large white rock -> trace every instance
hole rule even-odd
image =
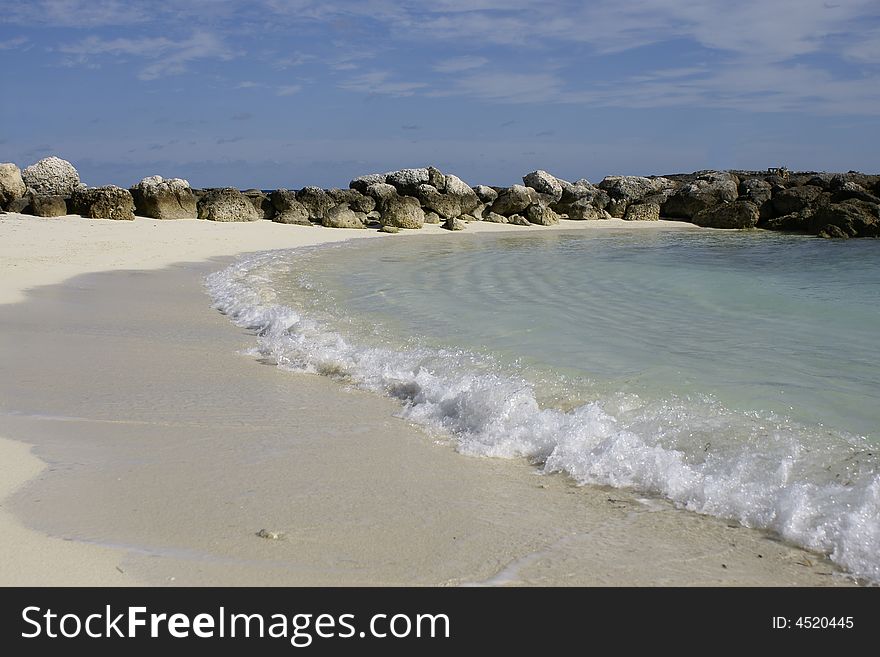
[[[22,172],[23,183],[40,195],[51,195],[70,196],[80,182],[79,174],[73,165],[69,162],[54,156],[49,156],[26,168]]]

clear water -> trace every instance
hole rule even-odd
[[[837,242],[756,232],[672,231],[602,233],[532,232],[372,240],[312,250],[266,254],[245,260],[208,279],[216,304],[240,323],[260,330],[259,353],[285,368],[331,375],[401,400],[403,416],[451,437],[464,454],[527,458],[548,472],[563,472],[581,482],[630,487],[670,499],[681,507],[776,531],[790,541],[823,552],[856,574],[880,582],[880,369],[875,356],[880,330],[880,241]]]

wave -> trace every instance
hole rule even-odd
[[[732,411],[710,398],[645,399],[633,394],[611,394],[565,410],[540,404],[542,386],[559,386],[559,381],[534,380],[482,353],[423,346],[414,341],[388,339],[377,345],[336,328],[322,314],[291,305],[273,286],[273,272],[304,252],[271,252],[248,257],[205,279],[216,308],[259,336],[254,354],[275,361],[280,368],[337,377],[359,387],[398,399],[402,404],[401,417],[452,437],[459,451],[471,455],[528,459],[546,473],[565,473],[580,483],[632,488],[669,499],[683,509],[739,521],[745,526],[773,531],[790,542],[821,553],[856,576],[880,583],[880,454],[865,439],[798,424],[769,413]]]

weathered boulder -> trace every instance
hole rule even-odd
[[[431,176],[427,168],[412,168],[408,169],[403,169],[391,172],[386,175],[385,182],[394,186],[399,193],[403,195],[414,195],[417,189],[420,184],[430,184]]]
[[[557,213],[542,203],[533,203],[525,209],[525,216],[529,223],[547,226],[555,225],[559,223],[560,219]]]
[[[395,226],[388,225],[384,225],[380,227],[380,232],[395,234],[400,232],[400,229]]]
[[[482,203],[491,204],[498,196],[498,192],[491,187],[484,185],[479,185],[472,188]]]
[[[849,235],[844,230],[837,226],[832,224],[830,224],[819,231],[818,236],[827,239],[848,239]]]
[[[772,186],[764,180],[759,178],[749,178],[741,181],[738,190],[740,195],[740,199],[749,201],[755,204],[758,208],[763,218],[769,218],[772,214],[772,207],[770,202],[772,193]]]
[[[819,200],[823,195],[823,190],[818,187],[810,185],[799,186],[777,191],[773,194],[771,201],[773,216],[781,216],[799,212],[807,208],[818,204]]]
[[[331,228],[347,228],[362,229],[366,227],[364,222],[361,217],[346,204],[340,203],[324,211],[321,223],[323,226]],[[360,216],[365,217],[362,212]]]
[[[749,200],[737,200],[730,203],[724,203],[706,209],[696,214],[692,219],[692,223],[704,227],[727,229],[745,229],[752,228],[758,224],[760,214],[758,206]]]
[[[508,219],[508,223],[512,225],[525,226],[531,226],[531,223],[523,216],[519,214],[512,214]]]
[[[491,211],[508,217],[512,215],[523,211],[537,199],[535,191],[528,187],[516,184],[508,188],[500,191],[497,197],[491,206]]]
[[[8,204],[24,197],[27,191],[27,189],[18,166],[13,163],[0,163],[0,209],[5,209]]]
[[[504,224],[508,223],[508,218],[494,212],[489,212],[484,214],[483,221],[495,223]]]
[[[732,182],[738,186],[740,182],[739,177],[735,174],[729,171],[707,170],[695,172],[697,180],[703,180],[711,183],[720,182]]]
[[[238,190],[233,188],[209,189],[198,202],[197,209],[199,219],[223,222],[237,222],[256,221],[260,219],[262,215],[254,206],[249,199]]]
[[[856,199],[852,199],[839,203],[819,205],[809,218],[808,229],[810,233],[817,234],[829,226],[836,226],[849,235],[855,237],[880,237],[880,205]]]
[[[441,192],[446,192],[446,176],[438,169],[432,166],[427,167],[428,175],[428,183]]]
[[[197,217],[197,200],[187,180],[177,178],[165,179],[160,176],[152,176],[143,179],[130,189],[138,215],[158,219],[184,219]]]
[[[831,193],[831,203],[839,203],[847,200],[854,199],[862,200],[871,203],[880,203],[880,199],[876,195],[872,194],[860,184],[850,181],[845,181],[842,185],[835,187]]]
[[[80,182],[79,174],[70,162],[51,155],[24,169],[21,174],[25,185],[39,195],[51,195],[70,196]]]
[[[725,202],[733,202],[738,196],[737,184],[730,180],[711,182],[703,180],[699,180],[684,186],[671,194],[661,208],[661,214],[665,217],[676,219],[690,219],[703,210]]]
[[[666,178],[649,178],[638,176],[607,176],[599,183],[598,188],[607,192],[610,198],[608,208],[610,213],[616,217],[623,217],[627,206],[637,202],[650,195],[664,194],[668,195],[674,189],[674,183]]]
[[[397,195],[397,191],[394,186],[386,183],[376,183],[369,185],[364,193],[374,199],[377,205],[386,199]]]
[[[126,189],[111,185],[94,188],[81,186],[74,189],[71,198],[71,202],[74,212],[84,217],[99,219],[134,220],[134,203],[131,193]]]
[[[378,183],[385,183],[388,173],[369,174],[362,176],[360,176],[350,181],[349,187],[362,193],[366,193],[368,187],[373,184]]]
[[[525,186],[530,187],[540,194],[544,195],[549,203],[554,203],[560,200],[563,193],[563,189],[559,180],[547,172],[542,170],[537,170],[525,175],[522,179]]]
[[[657,203],[640,203],[642,202],[628,205],[625,212],[624,219],[630,221],[657,221],[660,217],[660,205]]]
[[[595,220],[600,218],[600,211],[592,203],[589,197],[585,197],[576,200],[570,203],[563,203],[561,202],[551,206],[558,213],[567,215],[570,220]]]
[[[441,218],[436,212],[430,211],[425,213],[424,223],[429,224],[441,224]]]
[[[249,200],[260,215],[260,219],[271,220],[274,216],[275,210],[270,198],[266,193],[258,189],[248,189],[241,192]]]
[[[31,211],[35,216],[44,217],[55,217],[67,215],[67,205],[64,197],[60,196],[49,196],[33,195],[31,198]]]
[[[389,225],[409,229],[421,229],[424,223],[425,216],[417,197],[395,195],[384,199],[379,204],[379,210],[381,214],[381,225]]]
[[[458,217],[448,217],[445,222],[443,227],[451,231],[458,231],[465,230],[467,224]]]
[[[433,186],[424,182],[416,187],[416,196],[422,205],[428,210],[436,213],[442,218],[456,217],[462,215],[462,208],[458,198],[448,194],[441,193]]]
[[[296,192],[296,198],[308,211],[311,220],[319,222],[323,217],[325,211],[338,203],[323,189],[315,186],[307,186]]]
[[[296,199],[295,192],[285,189],[276,189],[270,195],[270,200],[274,208],[275,212],[272,217],[272,221],[285,224],[302,225],[311,225],[309,218],[309,212],[305,206]]]
[[[460,205],[462,214],[470,213],[477,209],[482,203],[478,196],[471,187],[455,175],[449,174],[445,174],[445,194],[456,199]]]
[[[347,204],[353,211],[365,213],[371,212],[375,209],[376,203],[375,199],[354,189],[342,189],[334,188],[327,190],[328,195],[338,204],[343,203]]]

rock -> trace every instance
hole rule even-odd
[[[261,219],[272,220],[275,214],[275,209],[268,195],[261,190],[253,189],[243,190],[242,194],[249,200],[260,215]]]
[[[445,177],[445,194],[456,199],[460,205],[462,214],[470,213],[477,209],[482,203],[480,199],[470,186],[456,176],[448,173]]]
[[[364,229],[365,225],[361,218],[346,204],[341,203],[324,211],[321,223],[324,226],[330,228],[341,228]],[[365,213],[362,217],[366,218]]]
[[[257,536],[269,540],[281,540],[284,538],[285,534],[282,532],[264,529],[262,529],[256,533]]]
[[[491,204],[498,197],[498,193],[491,187],[484,185],[479,185],[472,188],[482,203]]]
[[[661,177],[655,178],[649,178],[638,176],[607,176],[599,183],[598,188],[607,192],[612,200],[623,200],[629,203],[634,203],[648,195],[673,190],[674,184],[670,180]]]
[[[738,190],[741,197],[753,203],[760,208],[764,203],[770,200],[771,194],[772,186],[764,180],[759,178],[752,178],[741,181]]]
[[[484,214],[487,208],[486,204],[480,203],[479,206],[470,211],[467,215],[464,215],[465,220],[469,221],[470,219],[467,217],[472,217],[476,220],[482,220]]]
[[[111,185],[96,188],[78,187],[73,191],[71,202],[74,212],[84,217],[100,219],[125,220],[134,220],[134,202],[131,194],[128,190]]]
[[[365,213],[371,212],[375,209],[376,203],[375,199],[356,190],[352,189],[340,189],[335,188],[327,190],[328,195],[337,203],[346,203],[353,211]]]
[[[388,174],[384,173],[380,174],[370,174],[358,177],[350,181],[349,187],[362,193],[366,193],[369,186],[376,183],[380,183],[384,184]]]
[[[810,211],[804,211],[797,213],[793,213],[779,217],[774,217],[761,222],[762,227],[768,230],[805,233],[809,231],[810,218],[813,213]]]
[[[880,198],[870,193],[862,186],[857,183],[851,181],[847,181],[835,188],[831,194],[831,203],[840,203],[847,200],[854,199],[865,201],[871,203],[880,203]]]
[[[823,190],[818,187],[810,185],[779,190],[773,194],[771,202],[773,216],[783,216],[788,214],[795,213],[817,204],[819,199],[823,196]]]
[[[32,206],[31,202],[32,198],[32,194],[27,194],[20,198],[9,201],[6,205],[5,209],[7,212],[23,214],[31,214]]]
[[[692,219],[692,223],[704,227],[724,229],[745,229],[752,228],[757,225],[760,215],[758,206],[751,201],[743,200],[737,200],[731,203],[724,203],[704,210],[696,214]]]
[[[657,221],[660,217],[660,205],[657,203],[637,203],[629,205],[626,209],[624,219],[630,221]]]
[[[25,196],[27,189],[18,166],[13,163],[2,163],[0,166],[0,209],[5,209],[9,203],[20,199]]]
[[[382,225],[389,225],[407,229],[421,229],[424,223],[424,213],[417,198],[409,196],[402,196],[396,195],[382,200],[379,205]]]
[[[57,157],[52,156],[43,159],[23,170],[21,174],[23,181],[27,187],[33,189],[35,193],[46,196],[53,195],[70,196],[80,182],[79,174],[71,163]]]
[[[552,208],[559,213],[567,215],[569,219],[576,220],[595,220],[600,218],[600,211],[593,205],[588,197],[584,197],[571,203],[558,203]]]
[[[695,172],[698,180],[702,180],[710,183],[721,182],[732,182],[738,186],[740,182],[738,176],[728,171],[706,170]]]
[[[308,209],[296,199],[295,193],[286,189],[277,189],[272,192],[269,197],[275,211],[271,221],[284,224],[305,225],[310,226],[309,215]]]
[[[725,202],[733,202],[738,196],[738,187],[732,180],[713,182],[698,180],[693,183],[684,186],[671,194],[661,208],[662,216],[674,219],[683,219],[690,220],[697,214],[706,209]]]
[[[309,218],[313,221],[319,221],[323,218],[324,212],[338,203],[324,190],[318,187],[312,186],[307,186],[296,192],[296,199],[306,208],[309,213]]]
[[[201,219],[222,222],[237,222],[256,221],[261,218],[261,214],[248,199],[238,190],[233,188],[211,189],[197,203],[198,218]]]
[[[513,225],[526,226],[530,226],[531,224],[526,218],[521,215],[517,214],[512,214],[508,219],[508,223]]]
[[[446,186],[446,176],[438,169],[432,166],[427,167],[428,175],[428,184],[429,184],[442,193],[447,191]]]
[[[547,172],[542,170],[537,170],[525,175],[522,179],[525,186],[530,187],[539,193],[548,197],[550,203],[555,203],[561,199],[563,192],[562,184],[556,178]]]
[[[377,204],[384,200],[397,195],[397,189],[392,185],[384,183],[375,183],[370,185],[369,185],[364,193],[374,199]]]
[[[413,168],[411,169],[404,169],[388,173],[386,177],[385,182],[394,186],[399,193],[403,195],[414,195],[419,184],[430,184],[430,175],[427,168]]]
[[[488,222],[504,224],[508,223],[508,219],[502,215],[492,212],[484,213],[483,220]]]
[[[441,224],[441,218],[436,212],[430,211],[425,213],[424,223],[429,224]]]
[[[535,193],[533,189],[520,185],[514,185],[500,192],[491,207],[491,211],[508,217],[512,215],[523,211],[536,200]]]
[[[808,232],[817,234],[824,229],[827,233],[829,225],[837,227],[850,236],[855,237],[880,237],[880,205],[856,199],[852,199],[839,203],[820,205],[808,220]]]
[[[460,219],[456,217],[448,217],[445,222],[443,227],[448,230],[453,231],[458,231],[465,230],[466,226],[466,223]]]
[[[547,206],[539,203],[534,203],[525,209],[525,217],[530,223],[545,226],[549,226],[558,224],[560,220],[558,214]]]
[[[837,226],[830,223],[819,231],[818,236],[827,239],[848,239],[849,235],[844,230]]]
[[[400,229],[395,226],[387,225],[383,225],[385,226],[381,226],[380,231],[382,232],[395,234],[400,232]]]
[[[422,206],[436,213],[442,218],[455,217],[462,215],[462,208],[458,198],[448,194],[441,193],[432,185],[425,183],[417,186],[416,195]]]
[[[34,195],[31,199],[31,211],[35,216],[44,217],[55,217],[67,215],[67,205],[64,197],[60,196],[44,196]]]
[[[197,200],[187,180],[177,178],[164,179],[160,176],[152,176],[143,179],[130,189],[138,215],[158,219],[184,219],[197,217]]]

